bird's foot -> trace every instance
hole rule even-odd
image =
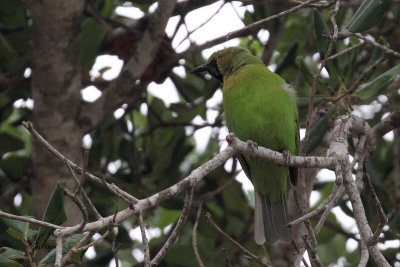
[[[290,163],[291,155],[290,151],[286,150],[282,150],[284,151],[282,153],[285,161],[285,165],[288,166]]]
[[[251,140],[248,140],[246,141],[248,149],[252,152],[255,152],[253,151],[258,149],[258,144],[255,142]]]
[[[230,146],[231,145],[232,145],[235,139],[237,138],[235,134],[234,133],[230,133],[226,136],[226,140]]]

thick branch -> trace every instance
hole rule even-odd
[[[85,131],[90,130],[122,104],[133,99],[138,99],[141,94],[146,87],[145,83],[140,83],[139,79],[149,65],[154,59],[164,35],[165,28],[170,17],[176,5],[176,0],[166,0],[164,1],[159,1],[157,10],[150,17],[147,29],[144,34],[139,46],[136,50],[134,54],[124,66],[118,78],[111,82],[109,86],[104,91],[100,98],[93,103],[86,103],[82,106],[81,117],[78,119]]]

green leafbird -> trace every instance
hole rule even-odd
[[[238,138],[245,141],[250,140],[255,142],[259,145],[281,152],[296,154],[299,143],[298,115],[294,92],[280,76],[270,71],[259,58],[252,55],[247,49],[239,47],[231,47],[216,52],[210,56],[207,63],[192,70],[193,73],[206,71],[223,83],[223,103],[226,122],[229,131],[235,133]],[[297,178],[297,168],[293,167],[279,166],[261,159],[238,155],[239,160],[243,169],[255,187],[255,208],[254,239],[257,244],[262,244],[266,241],[271,244],[275,243],[279,239],[289,243],[292,239],[291,230],[288,226],[288,213],[286,204],[287,194],[287,181],[289,176],[292,184],[296,184]]]

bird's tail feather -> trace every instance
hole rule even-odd
[[[271,244],[275,243],[276,241],[280,239],[286,242],[291,242],[292,238],[291,230],[288,226],[288,217],[286,207],[286,199],[284,195],[282,195],[280,201],[273,203],[267,197],[255,192],[255,224],[254,239],[257,244],[262,244],[266,241]]]

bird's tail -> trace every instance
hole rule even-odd
[[[255,222],[254,229],[255,227],[254,236],[255,242],[260,245],[261,245],[266,241],[271,244],[275,243],[278,239],[288,242],[292,242],[292,235],[291,228],[288,227],[288,219],[286,201],[286,197],[282,194],[280,201],[273,203],[267,197],[255,192]]]

